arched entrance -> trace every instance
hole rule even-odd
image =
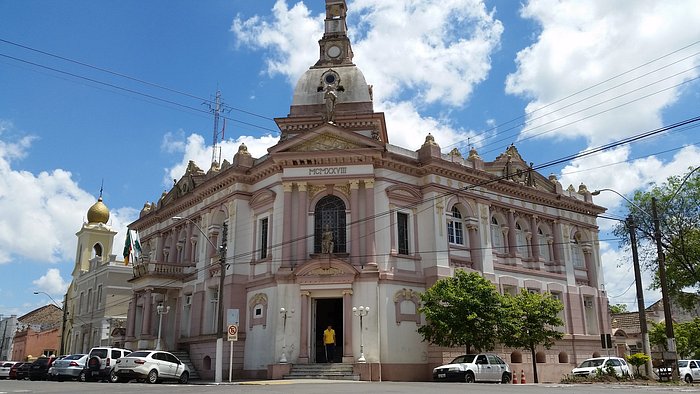
[[[300,358],[299,363],[325,363],[331,361],[327,359],[323,339],[323,332],[330,324],[336,332],[336,349],[332,362],[340,362],[352,358],[352,313],[351,308],[353,283],[359,272],[351,265],[340,259],[320,258],[309,261],[295,271],[295,282],[299,284],[302,296],[301,303]]]

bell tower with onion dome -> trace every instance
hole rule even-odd
[[[100,196],[97,202],[90,207],[87,212],[87,220],[76,234],[78,238],[78,243],[76,257],[76,263],[73,272],[73,277],[90,269],[90,261],[97,257],[100,263],[108,262],[110,258],[109,254],[112,250],[114,237],[117,233],[107,224],[110,217],[110,212],[107,206],[103,202],[102,196]]]

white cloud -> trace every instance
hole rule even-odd
[[[612,189],[626,196],[630,196],[636,189],[647,189],[651,183],[661,184],[671,175],[681,175],[687,172],[690,165],[700,162],[700,148],[690,145],[681,149],[671,158],[664,161],[655,156],[651,156],[626,162],[630,154],[629,146],[622,147],[573,161],[562,170],[561,182],[565,189],[570,183],[577,187],[582,181],[591,191],[606,188]],[[617,194],[610,192],[603,192],[594,198],[594,203],[610,208],[613,212],[623,205],[624,201]],[[607,229],[615,223],[601,222],[602,229]]]
[[[610,244],[606,242],[601,242],[600,246],[601,260],[605,284],[610,304],[626,304],[629,310],[637,310],[636,286],[634,280],[632,258],[623,250],[616,249]],[[657,301],[661,298],[660,291],[647,289],[652,282],[651,273],[643,270],[641,276],[645,305],[648,306]]]
[[[508,93],[522,95],[531,99],[526,109],[532,122],[529,135],[560,127],[557,131],[544,135],[549,138],[584,137],[592,146],[658,127],[662,124],[662,110],[674,103],[689,87],[669,87],[698,77],[699,56],[684,58],[698,50],[697,45],[635,70],[574,97],[540,111],[534,111],[567,96],[637,67],[696,41],[700,34],[700,8],[695,0],[681,0],[670,2],[647,0],[634,1],[582,0],[561,1],[555,0],[530,0],[521,11],[522,16],[536,21],[543,29],[534,44],[517,54],[517,71],[508,77],[506,87]],[[635,99],[640,100],[617,109],[611,108]],[[595,94],[592,99],[576,104],[574,102]],[[630,81],[621,87],[606,90],[625,81]],[[642,97],[667,88],[669,89],[642,99]],[[606,101],[610,101],[594,108],[586,108]],[[609,109],[609,112],[594,116],[598,112]],[[585,119],[574,124],[566,125],[577,119]],[[571,103],[569,108],[553,111]],[[637,89],[634,93],[616,98]],[[669,67],[653,71],[665,65]]]
[[[189,160],[193,160],[200,168],[206,172],[211,168],[212,156],[212,146],[205,144],[204,137],[198,134],[192,134],[185,139],[174,142],[171,135],[164,136],[163,147],[167,138],[170,145],[175,144],[182,147],[183,156],[180,162],[165,170],[164,186],[168,191],[173,185],[173,180],[179,180],[185,173]],[[258,138],[250,136],[240,136],[235,140],[227,140],[222,142],[218,145],[221,149],[221,161],[227,160],[231,163],[234,156],[243,142],[250,153],[255,159],[267,154],[267,149],[279,141],[279,137],[270,135],[266,135]],[[216,157],[220,156],[217,151]]]
[[[30,172],[15,170],[12,166],[13,162],[27,156],[34,137],[25,136],[13,141],[8,138],[0,139],[0,264],[12,262],[19,259],[41,262],[51,262],[70,261],[74,260],[77,241],[75,232],[79,230],[86,216],[87,210],[95,203],[96,198],[79,187],[70,172],[60,169],[41,172],[36,175]],[[125,223],[137,216],[134,210],[112,210],[110,224],[119,231]],[[5,132],[9,128],[14,131],[10,122],[4,122]]]
[[[62,278],[58,269],[54,268],[51,268],[47,270],[46,274],[37,279],[31,282],[37,287],[37,291],[43,291],[51,295],[63,295],[66,293],[69,283]],[[57,300],[60,304],[62,301]]]

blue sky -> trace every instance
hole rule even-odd
[[[136,218],[145,201],[154,201],[183,174],[188,159],[207,170],[210,165],[213,121],[202,101],[212,98],[218,87],[230,108],[221,156],[230,160],[242,141],[257,158],[278,139],[273,118],[287,116],[295,80],[317,59],[324,9],[323,0],[287,1],[128,1],[112,2],[0,1],[0,276],[0,314],[22,314],[51,300],[32,291],[45,291],[60,301],[74,264],[76,236],[104,181],[104,201],[111,210],[111,224],[118,232],[115,254],[120,254],[126,225]],[[356,62],[375,89],[375,109],[386,112],[390,143],[416,150],[430,131],[445,151],[473,143],[485,159],[491,160],[514,141],[525,159],[537,164],[698,115],[700,48],[700,10],[693,1],[530,0],[519,3],[503,0],[349,0],[349,25]],[[591,189],[609,187],[626,194],[700,163],[698,128],[668,134],[545,170],[558,175],[564,185],[585,183]],[[610,302],[635,304],[628,259],[605,231],[601,247]],[[617,197],[603,194],[595,201],[622,216]],[[657,293],[647,292],[647,304],[659,299]],[[113,73],[81,65],[64,59],[92,65]],[[603,231],[614,223],[600,220]]]

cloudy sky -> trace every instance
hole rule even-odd
[[[27,0],[20,2],[0,2],[0,274],[0,314],[20,314],[51,301],[40,290],[60,301],[75,261],[76,234],[104,184],[103,199],[111,210],[111,227],[120,232],[114,245],[123,246],[125,226],[136,218],[145,201],[154,201],[182,175],[188,159],[208,170],[212,158],[213,120],[206,105],[218,88],[230,109],[220,155],[230,159],[243,141],[256,158],[279,138],[272,118],[287,116],[295,81],[318,57],[317,40],[322,36],[324,1],[123,1],[111,4],[90,1],[54,2]],[[514,142],[526,160],[540,164],[699,115],[700,9],[695,0],[656,1],[652,0],[534,0],[517,3],[509,0],[349,0],[349,26],[356,62],[374,88],[375,109],[386,113],[390,143],[416,150],[430,131],[446,153],[456,146],[464,152],[472,145],[489,161]],[[626,194],[700,163],[700,132],[691,126],[540,171],[558,175],[564,185],[585,183],[590,189],[611,188]],[[604,230],[601,250],[610,302],[636,305],[628,257],[618,249],[615,238]],[[617,196],[603,193],[595,200],[613,215],[624,215]],[[657,300],[659,294],[647,292],[647,305]],[[615,222],[600,220],[601,229],[608,230]]]

